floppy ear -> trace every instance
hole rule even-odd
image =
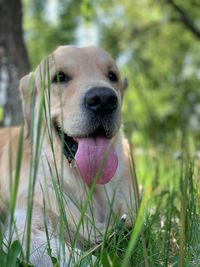
[[[123,100],[124,93],[126,90],[128,86],[128,80],[129,79],[125,78],[123,80],[122,78],[121,84],[121,88],[122,88],[121,92],[122,98]]]
[[[124,91],[127,89],[128,85],[128,79],[126,78],[125,77],[122,81],[123,92]]]
[[[22,100],[23,109],[25,124],[25,136],[28,137],[29,135],[30,130],[31,112],[33,112],[34,108],[36,91],[35,87],[34,74],[33,72],[32,72],[27,75],[23,77],[20,81],[19,89],[20,89]]]

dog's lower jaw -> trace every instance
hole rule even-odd
[[[103,127],[96,129],[93,133],[89,133],[86,137],[83,136],[79,137],[73,137],[68,135],[62,128],[58,122],[54,119],[54,126],[57,136],[60,141],[63,153],[65,156],[70,166],[76,166],[78,171],[84,182],[88,185],[92,184],[93,182],[99,184],[105,184],[109,182],[115,174],[118,164],[118,158],[112,140],[106,135],[106,131]],[[75,164],[73,164],[75,159]]]
[[[63,153],[70,164],[73,161],[78,148],[78,144],[74,138],[67,135],[62,129],[62,128],[56,120],[54,120],[54,123],[53,123],[56,134],[60,142],[60,144],[62,148]]]

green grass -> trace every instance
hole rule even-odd
[[[133,266],[158,267],[162,266],[193,267],[200,266],[200,163],[193,155],[195,148],[191,138],[184,136],[173,148],[169,147],[167,148],[163,145],[159,148],[143,149],[142,153],[138,153],[138,150],[132,151],[135,162],[135,168],[137,179],[133,179],[133,187],[136,196],[135,203],[136,201],[137,216],[132,229],[126,229],[123,220],[116,218],[115,222],[111,230],[106,231],[100,243],[91,247],[89,241],[82,254],[81,259],[77,262],[74,261],[75,255],[72,253],[71,261],[74,266],[132,267]],[[15,231],[14,213],[19,180],[22,155],[23,137],[23,127],[21,133],[18,148],[18,153],[15,176],[11,188],[11,196],[9,210],[10,217],[9,226],[9,238],[5,241],[4,236],[5,230],[2,226],[0,233],[0,266],[5,267],[28,266],[30,254],[30,243],[32,212],[34,192],[41,144],[44,134],[41,130],[43,116],[48,120],[46,131],[51,140],[52,132],[51,121],[48,121],[50,109],[50,105],[45,105],[44,100],[44,94],[45,92],[50,100],[50,89],[42,93],[39,108],[38,116],[32,116],[31,121],[31,144],[36,144],[36,149],[31,145],[32,154],[29,181],[28,204],[26,229],[23,230],[26,237],[26,251],[22,251],[20,243],[12,240],[13,231]],[[67,200],[62,189],[62,176],[59,184],[51,165],[49,165],[52,181],[57,203],[60,213],[60,219],[59,234],[60,238],[59,253],[62,254],[63,246],[67,244],[64,238],[64,233],[68,227],[68,223],[64,209]],[[93,183],[88,193],[86,202],[78,206],[81,212],[81,216],[78,222],[75,237],[72,243],[72,252],[76,245],[78,235],[80,228],[83,224],[88,228],[89,221],[85,220],[85,213],[90,203],[95,187]],[[45,198],[44,201],[44,217],[48,254],[51,256],[54,266],[59,266],[59,254],[57,260],[51,255],[50,234],[47,227],[45,213]],[[53,143],[50,144],[54,158],[55,168],[56,162]],[[92,254],[96,256],[96,262],[92,264],[91,259]],[[180,150],[181,152],[181,157],[175,157],[175,153]],[[35,135],[33,132],[33,124],[37,125]],[[41,89],[45,86],[41,84]]]
[[[136,169],[139,179],[139,183],[142,187],[141,201],[136,221],[131,231],[124,228],[123,221],[119,221],[113,228],[113,232],[105,235],[102,242],[93,248],[89,248],[84,253],[86,256],[92,253],[97,256],[98,262],[93,266],[101,266],[100,263],[105,267],[110,266],[154,266],[200,266],[200,197],[199,162],[186,155],[178,159],[173,159],[173,154],[157,152],[153,157],[148,153],[144,151],[142,155],[136,155]],[[9,245],[7,254],[0,250],[0,257],[1,266],[28,266],[23,263],[23,256],[19,261],[16,257],[20,257],[21,248],[19,243],[16,241]],[[62,214],[62,205],[64,205],[61,192],[57,189],[57,197],[60,204]],[[86,257],[80,266],[86,266],[88,258]],[[14,205],[11,201],[11,214],[13,214]],[[15,201],[16,191],[13,191],[13,201]],[[63,226],[66,222],[66,218],[63,214]],[[88,204],[86,202],[83,208],[84,210]],[[87,196],[90,199],[92,192]],[[19,165],[20,158],[16,165],[20,166]],[[77,224],[77,230],[81,226]],[[1,233],[1,241],[3,234]]]

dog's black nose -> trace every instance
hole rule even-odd
[[[91,88],[86,94],[84,99],[86,108],[94,112],[95,113],[102,115],[105,115],[111,113],[118,108],[118,100],[117,96],[113,90],[109,88],[105,87],[93,87],[95,88]]]

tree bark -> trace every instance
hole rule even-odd
[[[7,126],[12,125],[18,125],[22,120],[22,108],[20,95],[18,87],[19,79],[24,75],[29,72],[30,68],[28,57],[25,45],[23,40],[22,19],[22,5],[21,0],[0,0],[0,106],[4,108],[4,119],[2,124]]]

